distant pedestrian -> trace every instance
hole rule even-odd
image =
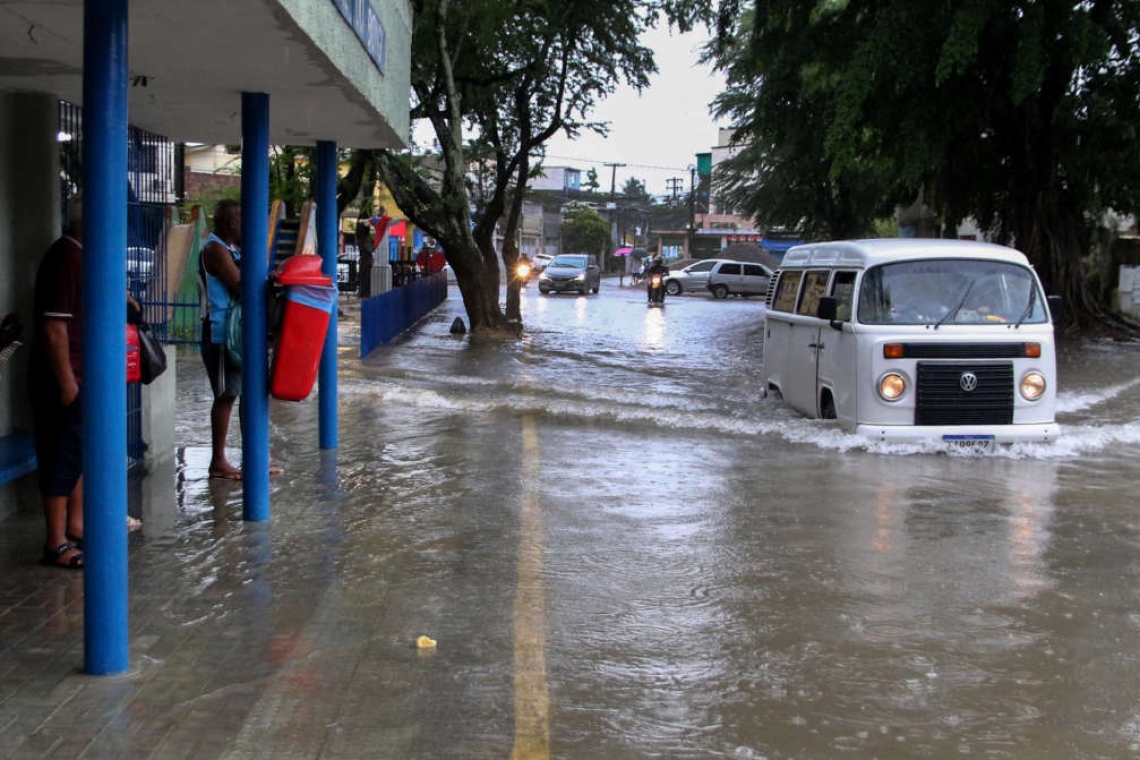
[[[358,251],[358,271],[359,285],[358,290],[361,300],[371,297],[371,275],[374,262],[374,231],[366,213],[362,213],[357,221],[355,229],[355,234]]]

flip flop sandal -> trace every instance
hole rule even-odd
[[[41,560],[41,564],[48,566],[66,569],[79,570],[83,569],[84,556],[82,552],[77,550],[69,543],[65,542],[54,549],[44,548]],[[75,550],[75,553],[65,562],[62,558],[67,552]]]
[[[84,538],[75,536],[70,533],[65,533],[65,535],[72,547],[80,551],[83,551],[85,547],[85,543]]]

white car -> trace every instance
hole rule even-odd
[[[717,263],[709,273],[706,286],[715,298],[724,299],[730,294],[746,297],[756,295],[765,297],[773,272],[763,265],[756,263],[722,261]]]
[[[666,280],[666,293],[671,296],[676,296],[686,292],[705,291],[709,275],[715,265],[726,260],[720,259],[706,259],[692,262],[677,270],[671,268]]]
[[[538,253],[531,260],[532,270],[537,273],[541,273],[550,263],[554,257],[553,255],[542,253]]]

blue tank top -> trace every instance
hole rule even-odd
[[[231,304],[233,300],[227,287],[221,280],[206,271],[204,255],[205,248],[212,242],[216,242],[230,252],[235,262],[240,264],[241,254],[237,246],[227,244],[215,234],[211,233],[202,249],[198,262],[199,276],[199,287],[202,319],[208,323],[210,331],[210,343],[225,343],[225,324]]]

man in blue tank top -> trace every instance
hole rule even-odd
[[[211,414],[212,456],[209,467],[209,477],[241,480],[241,470],[227,461],[225,450],[230,420],[234,404],[241,391],[242,380],[240,367],[231,360],[226,351],[226,321],[229,311],[240,295],[241,272],[240,268],[241,206],[237,200],[223,199],[215,206],[213,230],[199,256],[199,285],[202,314],[201,352],[214,396]]]

